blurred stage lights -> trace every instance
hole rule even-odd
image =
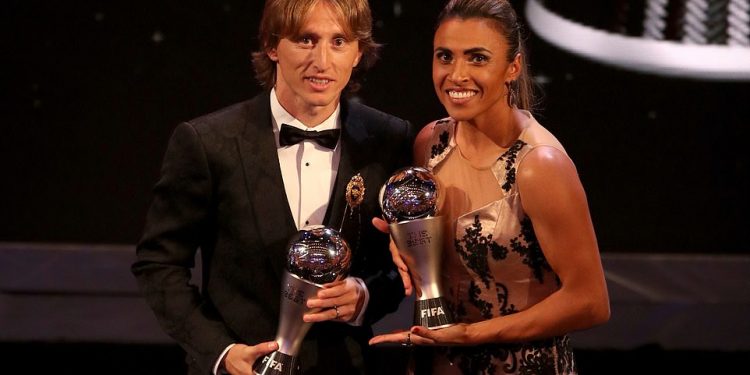
[[[750,81],[750,0],[688,0],[679,2],[663,0],[647,0],[643,2],[643,9],[627,9],[630,2],[610,1],[613,7],[618,6],[638,15],[636,35],[627,35],[624,24],[614,27],[618,32],[585,25],[569,15],[560,15],[546,7],[541,0],[526,0],[526,16],[530,29],[552,45],[588,59],[631,70],[661,75],[707,80],[725,80]],[[633,19],[627,21],[632,32]]]

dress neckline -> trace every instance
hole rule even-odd
[[[521,131],[517,137],[511,142],[507,148],[493,143],[497,152],[491,162],[487,162],[487,165],[477,165],[469,158],[464,155],[459,144],[458,143],[457,138],[459,122],[453,119],[454,146],[458,153],[458,155],[467,165],[476,170],[482,171],[491,169],[498,161],[499,157],[508,151],[515,144],[524,137],[525,133],[531,125],[532,116],[527,110],[521,110],[525,117],[523,122]],[[464,128],[468,126],[471,125],[465,125]],[[491,158],[487,157],[488,161]]]

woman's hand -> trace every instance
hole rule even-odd
[[[412,283],[408,268],[402,258],[398,249],[392,239],[391,239],[389,247],[392,257],[393,262],[397,267],[403,282],[406,296],[410,296],[413,290]],[[372,220],[372,224],[379,230],[384,233],[390,233],[388,224],[385,220],[375,217]]]
[[[448,327],[435,330],[431,330],[422,326],[414,326],[408,331],[395,332],[376,336],[369,340],[369,344],[373,345],[385,343],[399,343],[405,346],[419,345],[432,346],[451,346],[472,345],[476,344],[472,338],[470,331],[470,325],[461,323]]]

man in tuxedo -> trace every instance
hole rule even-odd
[[[279,348],[273,341],[279,321],[280,286],[289,238],[306,225],[321,224],[340,230],[352,249],[351,275],[343,281],[328,284],[306,305],[321,311],[306,314],[303,320],[314,323],[298,355],[305,374],[339,374],[360,373],[375,359],[366,342],[372,335],[371,324],[396,309],[406,292],[388,249],[389,237],[371,226],[371,218],[380,216],[377,192],[391,173],[409,162],[413,131],[411,123],[342,97],[352,84],[351,75],[371,65],[378,51],[371,34],[371,14],[367,0],[267,0],[260,26],[260,50],[252,55],[257,77],[267,90],[252,99],[178,125],[169,142],[142,237],[137,246],[137,260],[131,268],[146,299],[164,330],[186,350],[189,374],[251,374],[255,360]],[[202,287],[190,283],[196,253],[202,257]]]

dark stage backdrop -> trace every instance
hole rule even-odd
[[[256,34],[262,1],[87,1],[61,2],[12,0],[5,3],[1,17],[4,88],[0,167],[4,177],[0,189],[0,242],[134,243],[138,240],[168,137],[177,123],[248,98],[261,90],[254,80],[249,54],[257,47]],[[743,237],[748,219],[748,128],[750,117],[750,84],[739,82],[670,78],[618,69],[575,57],[529,35],[531,72],[539,78],[542,99],[536,118],[559,137],[576,163],[587,192],[602,252],[750,253]],[[382,58],[368,75],[360,98],[363,102],[422,125],[445,114],[434,95],[430,77],[432,24],[443,1],[408,1],[372,0],[376,22],[375,36],[383,45]]]

